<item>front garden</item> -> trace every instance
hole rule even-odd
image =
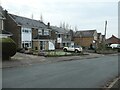
[[[47,51],[43,50],[39,51],[40,50],[27,49],[25,48],[18,51],[18,52],[27,54],[40,56],[51,57],[56,57],[67,56],[71,56],[75,55],[73,56],[78,55],[83,55],[83,51],[82,53],[68,52],[64,52],[63,50],[55,50],[49,51],[45,50]]]

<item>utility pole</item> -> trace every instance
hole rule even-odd
[[[106,40],[106,36],[107,24],[107,19],[105,22],[105,32],[104,36],[105,34],[105,38]]]
[[[103,50],[107,49],[106,48],[106,36],[107,24],[107,19],[105,22],[105,28],[104,37]]]

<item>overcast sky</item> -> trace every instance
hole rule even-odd
[[[46,25],[48,21],[49,22],[53,25],[60,26],[60,22],[64,22],[70,25],[73,30],[77,25],[78,30],[88,30],[95,29],[103,34],[104,34],[105,21],[107,20],[108,21],[107,28],[107,37],[110,37],[112,34],[118,36],[118,1],[120,0],[1,0],[1,4],[4,9],[8,10],[8,12],[14,14],[26,17],[31,18],[33,13],[33,18],[37,20],[40,20],[41,13],[43,17],[43,21],[44,21]]]

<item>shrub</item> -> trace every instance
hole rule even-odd
[[[17,52],[19,52],[24,49],[22,48],[17,48]]]
[[[0,38],[0,43],[2,46],[2,60],[9,60],[10,58],[11,57],[15,55],[16,53],[16,43],[10,38]]]

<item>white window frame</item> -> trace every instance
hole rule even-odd
[[[38,31],[38,35],[42,35],[42,30],[40,28]]]
[[[49,31],[48,30],[44,30],[44,35],[49,35]]]
[[[28,47],[27,48],[32,48],[32,30],[33,29],[29,28],[22,27],[21,30],[21,41],[22,41],[21,45],[22,49],[24,44],[24,47],[26,47],[25,44],[26,43],[28,43]],[[30,35],[30,39],[29,37],[30,40],[28,40],[22,39],[25,33],[25,35]]]

